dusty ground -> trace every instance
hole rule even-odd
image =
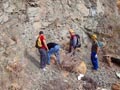
[[[57,65],[52,64],[47,66],[47,71],[44,71],[40,69],[39,62],[39,53],[35,51],[37,50],[32,49],[34,50],[28,50],[29,53],[26,54],[26,58],[28,61],[26,70],[25,70],[27,75],[28,74],[30,75],[27,77],[30,81],[28,82],[27,90],[94,90],[92,89],[87,89],[83,88],[85,81],[80,80],[79,82],[77,79],[77,74],[69,72],[64,72],[64,71],[59,69]],[[85,76],[92,79],[97,83],[97,87],[106,88],[106,90],[110,90],[112,84],[119,81],[115,74],[116,71],[120,71],[120,67],[114,64],[112,65],[114,66],[110,67],[103,61],[105,60],[99,59],[99,63],[100,67],[98,71],[96,72],[95,73],[92,69],[92,65],[90,60],[90,56],[89,47],[87,48],[83,50],[89,51],[87,52],[82,52],[83,47],[80,52],[77,52],[75,56],[71,57],[70,58],[69,54],[61,53],[61,60],[65,60],[69,58],[68,57],[71,59],[72,58],[77,58],[79,60],[82,56],[83,60],[84,61],[85,61],[87,65],[87,74],[86,72]],[[101,88],[100,90],[102,90]]]

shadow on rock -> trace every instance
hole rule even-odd
[[[36,59],[36,58],[31,55],[30,54],[26,49],[24,52],[24,57],[25,57],[29,60],[38,68],[40,68],[40,64],[39,63]]]

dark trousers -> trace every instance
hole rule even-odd
[[[72,39],[70,39],[69,50],[69,54],[71,52],[75,52],[77,42],[77,38],[75,37]]]
[[[48,59],[47,52],[45,49],[41,48],[39,49],[40,57],[40,66],[41,68],[45,68],[46,67],[47,59]]]
[[[93,65],[93,69],[96,70],[97,70],[99,66],[98,63],[98,58],[96,52],[91,52],[91,60]]]

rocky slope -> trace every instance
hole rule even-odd
[[[67,47],[64,46],[69,42],[69,36],[68,31],[70,28],[74,29],[76,33],[78,33],[81,37],[82,46],[79,52],[74,58],[84,60],[86,63],[88,68],[86,76],[93,78],[97,83],[98,81],[98,86],[106,88],[109,90],[112,84],[113,83],[118,81],[118,79],[115,75],[115,71],[120,71],[119,67],[115,65],[111,68],[108,69],[104,61],[101,57],[103,52],[101,50],[100,57],[100,70],[96,74],[92,73],[91,68],[90,53],[91,41],[88,34],[96,33],[98,36],[98,40],[104,40],[106,44],[106,50],[105,48],[107,54],[112,54],[119,57],[120,47],[120,24],[119,22],[120,18],[118,9],[116,4],[117,0],[111,0],[107,1],[103,0],[0,0],[0,58],[1,56],[0,63],[0,90],[8,90],[8,88],[14,90],[11,88],[15,87],[19,90],[57,90],[84,90],[82,86],[85,83],[82,81],[77,81],[77,75],[74,73],[70,73],[67,78],[63,76],[63,72],[58,69],[56,65],[52,65],[48,66],[47,72],[43,72],[39,68],[39,54],[34,46],[36,38],[40,30],[43,30],[47,38],[47,42],[56,42],[60,44],[62,48],[61,54],[62,56],[61,60],[66,60],[63,57],[67,55],[66,53]],[[109,80],[108,75],[110,78]],[[70,58],[68,54],[69,59]]]

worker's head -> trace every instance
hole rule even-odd
[[[69,33],[73,35],[75,32],[72,28],[71,30],[70,28]]]
[[[91,38],[94,40],[98,39],[97,38],[97,35],[95,34],[93,34]]]
[[[72,29],[69,30],[70,33],[74,33],[74,30]]]
[[[40,30],[39,35],[43,34],[43,31],[41,31]]]

